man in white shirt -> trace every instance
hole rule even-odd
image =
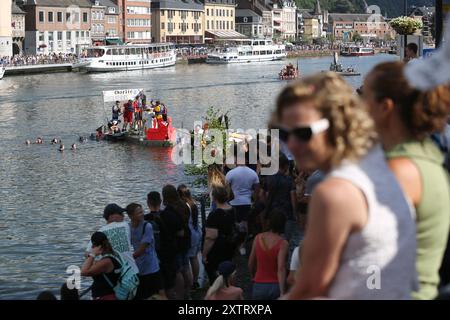
[[[103,216],[107,223],[97,231],[102,232],[106,235],[114,250],[122,255],[122,256],[137,273],[140,273],[133,257],[133,252],[134,250],[131,244],[131,238],[130,225],[124,221],[124,213],[126,210],[113,203],[114,204],[109,204],[105,207]],[[92,245],[90,241],[86,249],[86,254],[90,253],[92,249]]]
[[[247,234],[248,226],[248,219],[251,209],[253,191],[257,196],[259,192],[259,178],[255,171],[249,168],[244,164],[238,164],[237,166],[226,174],[225,180],[230,185],[234,195],[234,199],[229,202],[236,210],[236,222],[240,224],[242,228],[241,232]],[[246,254],[244,246],[239,249],[242,255]]]

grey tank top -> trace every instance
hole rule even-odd
[[[387,165],[383,151],[378,144],[366,156],[356,163],[346,163],[332,171],[328,176],[347,180],[361,190],[368,204],[368,222],[360,232],[350,234],[341,256],[339,267],[328,292],[328,297],[334,299],[410,299],[412,291],[417,288],[417,277],[415,265],[416,253],[416,237],[413,208],[406,199],[395,177]]]

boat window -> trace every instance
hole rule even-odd
[[[276,50],[276,54],[281,54],[281,50]]]
[[[131,55],[137,54],[136,53],[136,48],[130,48],[129,50]]]
[[[262,51],[261,50],[260,55],[266,55],[266,51]]]
[[[125,55],[125,49],[123,48],[119,49],[118,48],[119,55]]]
[[[265,45],[265,42],[264,41],[260,41],[259,44],[260,45]]]
[[[253,51],[253,55],[259,55],[259,51]]]
[[[112,51],[113,50],[110,49],[106,50],[106,55],[112,55]]]
[[[86,52],[86,57],[89,58],[94,58],[101,57],[105,54],[105,50],[103,49],[93,48],[91,49],[87,49]]]
[[[112,55],[118,55],[118,49],[112,49]]]

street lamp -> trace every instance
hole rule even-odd
[[[406,50],[408,43],[407,45],[408,37],[406,33],[404,36],[404,59],[406,56]],[[404,14],[406,18],[408,15],[408,1],[406,0],[404,0]]]

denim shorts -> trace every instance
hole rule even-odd
[[[181,272],[185,270],[189,269],[190,262],[188,257],[187,252],[183,253],[178,253],[176,257],[176,272]]]
[[[277,283],[255,283],[254,281],[252,289],[252,300],[275,300],[279,298],[280,297],[280,293],[279,284]]]

